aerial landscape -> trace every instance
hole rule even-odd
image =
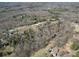
[[[79,2],[0,2],[0,57],[79,57]]]

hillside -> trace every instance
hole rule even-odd
[[[65,2],[57,2],[59,3],[53,2],[22,2],[5,2],[6,3],[0,2],[0,57],[79,57],[79,19],[79,3],[75,2],[69,2],[71,3]]]
[[[2,40],[0,41],[4,42],[5,47],[2,49],[4,49],[2,53],[3,53],[4,56],[6,53],[6,56],[10,55],[8,54],[11,53],[10,56],[32,56],[30,55],[35,56],[47,56],[45,57],[50,56],[73,56],[71,51],[72,51],[71,47],[70,49],[71,43],[69,43],[74,41],[73,35],[74,35],[73,33],[76,28],[74,29],[72,28],[76,26],[71,26],[76,24],[71,23],[68,21],[61,21],[53,19],[51,20],[49,20],[42,22],[32,25],[19,27],[11,30],[8,31],[10,32],[5,33],[5,35],[4,38],[1,39],[7,38],[5,39],[7,40]],[[65,29],[68,28],[67,30]],[[7,34],[7,37],[5,37],[6,36]],[[9,50],[6,49],[11,49]],[[30,52],[29,54],[27,53]],[[69,25],[69,29],[68,27]],[[6,43],[7,41],[7,45]],[[55,50],[53,50],[54,48]],[[56,50],[56,52],[54,51]],[[50,51],[51,50],[53,51]]]

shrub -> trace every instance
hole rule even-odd
[[[75,42],[73,42],[72,46],[71,44],[71,49],[76,50],[78,50],[79,48],[79,43]]]
[[[44,48],[39,50],[32,56],[35,57],[48,57],[48,51]]]
[[[74,57],[79,57],[79,52],[78,50],[75,55],[72,56]]]

